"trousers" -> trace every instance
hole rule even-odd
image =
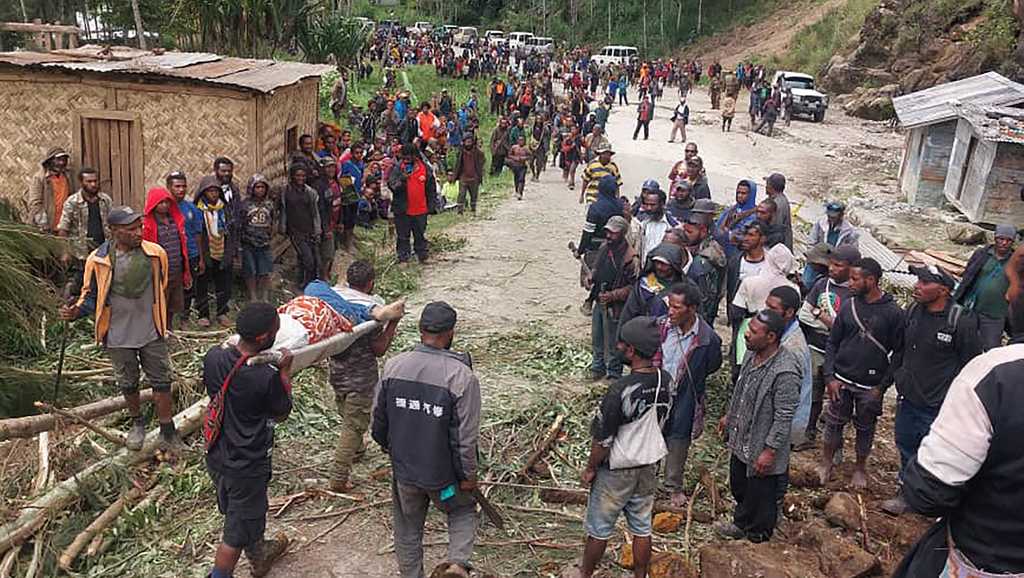
[[[633,140],[636,140],[642,127],[644,135],[644,140],[647,140],[649,137],[649,128],[650,120],[638,120],[633,135]]]
[[[778,491],[781,475],[776,475],[759,477],[747,475],[747,465],[734,455],[731,455],[729,478],[731,492],[736,502],[733,519],[735,525],[743,531],[751,542],[762,542],[768,540],[773,533],[777,522],[779,497]]]
[[[399,262],[405,262],[409,260],[413,249],[421,261],[427,258],[428,247],[425,235],[427,224],[427,214],[413,216],[395,213],[394,222],[396,234],[396,251]],[[410,237],[412,237],[413,244],[410,248]]]
[[[468,193],[469,205],[472,212],[476,212],[480,187],[480,183],[466,183],[460,182],[459,187],[459,192],[457,201],[461,207],[466,207],[467,195]]]
[[[623,370],[623,362],[616,354],[616,337],[618,333],[618,321],[605,313],[606,308],[599,303],[595,303],[592,312],[592,355],[591,372],[595,374],[602,373],[615,378],[621,377]]]
[[[872,448],[878,418],[881,414],[883,408],[881,399],[874,399],[872,390],[865,389],[850,385],[844,385],[840,390],[839,396],[836,402],[829,402],[826,415],[826,426],[824,438],[826,445],[841,446],[843,427],[852,420],[856,433],[856,451],[858,457],[865,457],[869,455]]]
[[[932,424],[938,415],[939,408],[933,408],[918,406],[901,397],[898,403],[894,429],[895,441],[900,454],[901,465],[899,475],[901,480],[903,479],[904,471],[911,458],[916,455],[922,441],[929,431]]]
[[[353,463],[358,455],[364,451],[363,438],[369,425],[373,399],[372,392],[344,391],[335,390],[335,394],[337,409],[342,418],[341,431],[335,453],[335,478],[341,480],[347,480],[350,474]]]
[[[691,439],[684,439],[666,438],[668,453],[665,458],[665,488],[670,492],[680,492],[684,491],[684,484],[685,466],[687,462],[689,448],[691,444]]]
[[[225,264],[211,258],[207,258],[204,273],[195,279],[194,290],[195,308],[199,318],[210,319],[210,303],[209,292],[213,288],[216,296],[216,315],[227,315],[231,293],[231,283],[232,273],[230,264]]]
[[[474,498],[470,495],[457,490],[455,495],[447,500],[441,501],[439,492],[429,491],[394,480],[392,484],[392,506],[395,546],[401,578],[425,578],[423,563],[423,534],[428,507],[431,502],[447,516],[449,540],[448,551],[448,561],[467,568],[475,542],[477,525],[477,517]]]
[[[675,141],[676,135],[677,133],[681,134],[681,141],[685,143],[687,141],[686,126],[685,122],[681,119],[673,122],[673,125],[669,141]]]

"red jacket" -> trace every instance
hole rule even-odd
[[[156,218],[153,213],[155,207],[165,200],[170,200],[169,213],[176,224],[181,244],[181,251],[183,266],[183,283],[185,287],[191,286],[192,281],[188,256],[187,239],[184,227],[184,217],[181,213],[177,202],[166,188],[154,187],[148,191],[144,211],[142,236],[145,241],[158,243],[158,230]]]

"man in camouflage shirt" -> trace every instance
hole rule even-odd
[[[338,410],[343,420],[340,437],[335,454],[335,472],[330,484],[331,491],[346,492],[352,489],[349,478],[353,462],[365,452],[363,437],[369,425],[375,387],[379,379],[377,359],[385,354],[394,339],[398,322],[396,318],[384,325],[379,332],[362,337],[347,349],[331,358],[329,380],[334,390]],[[348,302],[369,306],[385,304],[381,298],[372,294],[375,282],[375,270],[368,261],[356,260],[348,267],[346,275],[347,287],[334,287],[335,291]]]

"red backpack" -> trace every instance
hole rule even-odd
[[[204,419],[203,430],[203,434],[205,441],[205,448],[208,452],[213,446],[219,437],[222,428],[224,416],[224,405],[229,384],[238,370],[248,359],[250,355],[242,354],[226,377],[219,391],[213,397],[207,407],[207,411]]]

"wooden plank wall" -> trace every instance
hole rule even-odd
[[[1024,198],[1022,198],[1022,187],[1024,187],[1024,146],[1011,143],[992,143],[996,149],[992,165],[985,183],[985,195],[981,201],[978,213],[978,221],[995,225],[1005,223],[1011,224],[1019,228],[1024,224]]]

